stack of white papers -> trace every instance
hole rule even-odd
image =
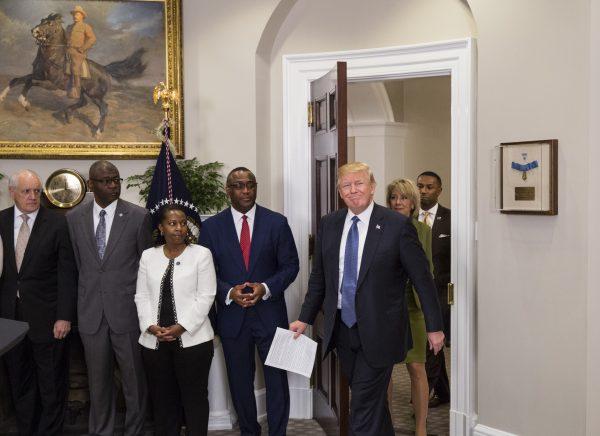
[[[294,339],[295,332],[277,327],[265,364],[270,366],[289,371],[294,372],[309,378],[311,375],[314,364],[317,346],[316,342],[304,335],[300,335],[297,339]]]

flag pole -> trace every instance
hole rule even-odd
[[[170,153],[172,149],[171,136],[171,131],[169,118],[170,110],[178,103],[179,97],[177,91],[168,87],[164,82],[160,82],[154,87],[153,96],[154,105],[161,101],[161,105],[164,115],[161,131],[163,139],[163,146],[166,147],[165,153]],[[170,164],[170,159],[166,159],[167,164],[168,194],[168,199],[171,204],[173,201],[172,174]]]

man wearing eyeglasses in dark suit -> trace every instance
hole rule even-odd
[[[30,170],[21,170],[9,179],[9,191],[15,205],[0,212],[0,235],[3,245],[0,262],[3,258],[2,277],[0,284],[0,317],[24,321],[30,324],[27,336],[4,356],[14,405],[19,435],[61,435],[65,414],[68,389],[68,336],[71,329],[71,322],[75,320],[76,282],[77,274],[66,222],[64,216],[40,206],[42,187],[39,176]]]
[[[97,161],[90,167],[88,185],[95,199],[66,215],[79,273],[78,292],[78,326],[84,348],[88,372],[90,400],[89,433],[95,435],[113,435],[115,423],[115,397],[113,375],[115,357],[121,371],[126,410],[124,434],[128,436],[140,435],[143,430],[147,399],[147,388],[138,340],[140,332],[134,297],[140,256],[144,250],[152,246],[151,224],[149,214],[145,209],[120,199],[121,179],[117,168],[109,161]]]
[[[257,186],[255,175],[247,168],[239,167],[232,170],[227,177],[226,191],[231,201],[231,207],[204,222],[200,234],[200,244],[212,250],[217,276],[217,331],[222,341],[232,399],[237,412],[241,435],[261,435],[261,428],[257,421],[257,413],[254,389],[255,361],[255,347],[258,352],[263,365],[266,389],[267,417],[270,436],[286,434],[290,402],[286,371],[264,365],[272,341],[277,327],[287,328],[288,322],[284,292],[296,277],[299,270],[298,254],[291,230],[284,216],[256,204]]]

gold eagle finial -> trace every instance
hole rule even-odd
[[[178,99],[178,94],[176,90],[170,89],[166,86],[164,82],[160,82],[159,84],[154,87],[153,94],[153,101],[156,105],[160,99],[162,101],[161,106],[165,114],[165,118],[168,119],[168,114],[171,107],[175,105]]]

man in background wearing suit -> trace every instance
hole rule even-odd
[[[65,217],[39,206],[42,189],[40,178],[33,171],[21,170],[9,179],[9,191],[15,205],[0,212],[0,235],[3,242],[3,276],[0,289],[0,317],[25,321],[29,323],[28,335],[4,356],[20,435],[61,435],[65,415],[68,390],[68,335],[75,317],[76,285],[77,273]]]
[[[438,174],[431,171],[427,171],[420,174],[417,179],[417,186],[420,192],[421,204],[418,220],[424,222],[432,228],[432,254],[434,269],[433,273],[444,321],[444,332],[448,345],[450,340],[450,307],[447,301],[447,286],[450,281],[451,251],[451,216],[450,209],[444,207],[437,202],[442,190],[442,181]],[[426,369],[430,390],[430,398],[429,407],[435,407],[450,401],[450,388],[443,350],[436,355],[427,350]]]
[[[121,179],[117,168],[109,161],[97,161],[90,167],[88,184],[95,200],[67,214],[68,223],[79,273],[78,296],[78,324],[87,362],[90,399],[89,432],[94,435],[113,436],[115,423],[115,389],[113,375],[115,357],[121,371],[123,392],[126,404],[125,435],[132,436],[142,434],[147,402],[147,388],[138,339],[140,334],[136,307],[134,301],[139,260],[143,251],[152,245],[151,226],[149,215],[145,209],[120,199]]]
[[[227,178],[226,191],[231,201],[231,207],[204,222],[200,234],[200,243],[212,251],[217,275],[217,332],[221,337],[228,374],[230,388],[242,435],[261,435],[261,428],[257,421],[257,413],[254,389],[256,347],[263,365],[265,381],[269,435],[285,435],[289,414],[289,392],[286,371],[264,365],[275,331],[277,327],[287,328],[288,322],[284,292],[296,277],[299,270],[299,262],[293,235],[285,217],[256,204],[257,186],[255,175],[245,167],[238,167],[231,171]]]
[[[350,434],[378,436],[395,435],[387,400],[387,389],[394,364],[403,361],[412,344],[405,292],[408,277],[417,291],[425,318],[429,346],[437,353],[444,344],[443,324],[434,284],[427,259],[418,239],[416,230],[407,217],[374,203],[373,199],[376,185],[371,169],[365,163],[355,162],[340,167],[338,171],[338,191],[347,206],[322,218],[317,236],[314,261],[306,296],[298,319],[289,326],[298,336],[313,322],[322,307],[325,318],[324,348],[327,352],[337,348],[342,370],[349,381],[351,391]]]

